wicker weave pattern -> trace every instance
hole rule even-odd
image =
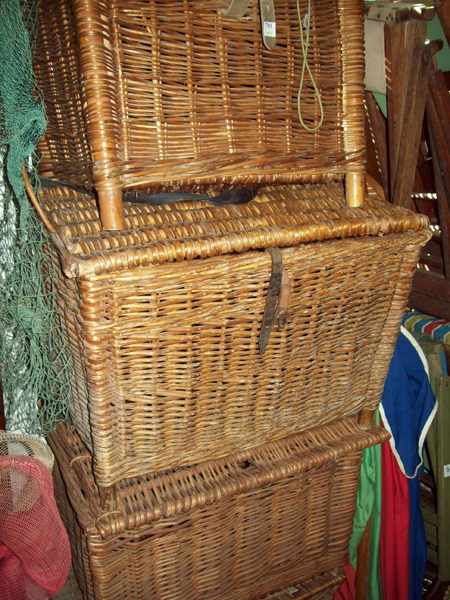
[[[351,418],[274,444],[200,467],[122,482],[118,487],[116,511],[101,509],[99,497],[93,481],[89,458],[75,433],[62,427],[52,436],[51,445],[57,457],[71,506],[63,500],[60,505],[73,542],[75,555],[79,552],[76,542],[83,538],[87,541],[89,563],[80,555],[74,564],[83,570],[80,580],[91,577],[97,600],[118,600],[128,596],[141,600],[250,600],[327,571],[343,567],[351,524],[362,448],[386,439],[386,434],[362,432]],[[65,490],[57,479],[57,496],[64,498]],[[76,512],[76,522],[67,512]]]
[[[45,18],[45,27],[40,28],[36,50],[35,73],[44,97],[47,113],[47,128],[45,137],[40,142],[40,152],[43,157],[42,168],[46,176],[57,179],[62,177],[66,180],[78,182],[89,187],[92,183],[92,161],[88,144],[86,124],[82,108],[76,32],[73,24],[73,20],[68,12],[68,2],[51,2],[44,2],[45,6],[40,6],[40,19]]]
[[[325,185],[280,186],[263,188],[255,199],[247,205],[216,207],[204,203],[180,202],[175,205],[153,206],[126,204],[126,229],[118,232],[102,232],[94,197],[64,189],[48,190],[42,201],[67,251],[64,255],[64,265],[68,274],[82,276],[93,272],[102,273],[161,263],[209,257],[264,248],[296,246],[303,243],[334,239],[384,235],[390,233],[424,230],[428,223],[427,218],[381,201],[373,187],[369,189],[363,210],[347,208],[341,182]]]
[[[224,456],[240,448],[249,448],[367,408],[374,409],[378,402],[420,246],[428,238],[422,218],[373,200],[366,208],[342,213],[343,194],[332,186],[313,187],[307,188],[275,189],[250,205],[217,209],[185,207],[130,208],[129,222],[136,227],[117,234],[100,234],[98,220],[93,221],[92,201],[53,191],[45,202],[61,229],[60,244],[73,249],[74,255],[63,251],[63,264],[75,261],[80,277],[60,279],[60,299],[76,369],[71,406],[72,418],[87,446],[94,451],[97,482],[106,487],[125,477]],[[234,250],[270,246],[285,235],[285,243],[299,246],[282,250],[284,269],[292,281],[286,326],[272,332],[266,352],[261,356],[258,345],[271,270],[270,253],[255,251],[187,261],[158,263],[183,257],[204,256]],[[364,237],[303,244],[315,239],[357,234]],[[367,236],[367,232],[387,234],[382,237]]]
[[[267,596],[262,600],[306,600],[310,599],[319,600],[333,600],[334,595],[343,579],[343,576],[338,574],[335,570],[328,573],[314,577],[306,582],[292,586],[280,592]]]
[[[242,21],[223,17],[217,10],[227,5],[227,0],[40,0],[38,45],[36,53],[37,75],[45,96],[50,127],[42,147],[41,172],[61,180],[86,183],[86,170],[93,170],[91,181],[100,191],[140,186],[171,189],[259,181],[300,181],[330,178],[334,173],[363,172],[364,144],[362,103],[363,81],[362,8],[361,0],[313,0],[310,64],[321,90],[325,112],[324,126],[315,134],[301,129],[297,113],[297,94],[302,60],[295,0],[274,0],[277,24],[277,47],[270,52],[263,47],[258,0],[251,0],[250,12]],[[306,81],[303,99],[304,119],[312,125],[318,121],[318,110],[310,80]],[[301,0],[301,10],[306,13],[306,0]],[[89,141],[89,152],[84,141],[86,135]],[[84,106],[81,110],[80,87]]]

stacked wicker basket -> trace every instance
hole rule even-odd
[[[41,174],[54,183],[40,194],[36,205],[55,242],[49,250],[60,273],[58,301],[71,351],[74,375],[69,401],[73,426],[61,426],[50,438],[59,466],[55,480],[61,511],[72,539],[75,571],[86,600],[253,600],[277,593],[282,598],[329,594],[341,576],[350,532],[362,450],[386,437],[368,426],[379,399],[419,251],[428,238],[426,219],[385,203],[376,185],[364,183],[362,6],[358,0],[299,0],[274,0],[275,21],[265,21],[268,2],[214,0],[40,0],[35,72],[46,101],[49,127],[41,146]],[[231,187],[259,186],[254,199],[244,204],[215,205],[192,199],[157,205],[132,202],[148,194],[179,190],[212,194]],[[311,32],[307,69],[299,39]],[[300,92],[301,126],[297,102],[302,70],[305,84]],[[321,104],[311,81],[317,81]]]

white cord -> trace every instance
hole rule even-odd
[[[303,57],[302,67],[299,88],[297,98],[297,104],[299,120],[302,127],[307,131],[313,133],[319,130],[323,124],[324,118],[324,110],[321,95],[308,61],[308,54],[310,42],[311,18],[312,7],[311,6],[311,0],[308,0],[308,10],[305,19],[306,38],[305,38],[300,6],[300,0],[297,0],[297,8],[300,36],[300,41]],[[302,113],[301,102],[305,78],[305,71],[307,71],[309,75],[312,84],[319,108],[320,114],[320,118],[318,123],[314,127],[310,127],[304,122]]]

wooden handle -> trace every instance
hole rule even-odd
[[[29,176],[24,166],[22,169],[22,176],[24,183],[25,189],[30,200],[32,204],[49,233],[53,234],[55,233],[55,229],[53,225],[48,218],[46,213],[39,203],[38,199],[34,191],[30,181]]]
[[[122,199],[122,194],[121,190],[108,188],[104,189],[98,188],[98,195],[100,218],[103,230],[120,230],[125,229],[125,220]]]

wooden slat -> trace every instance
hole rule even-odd
[[[430,75],[430,92],[427,104],[427,114],[433,162],[433,166],[438,202],[438,210],[442,241],[444,263],[443,267],[445,277],[450,280],[450,231],[449,227],[450,219],[450,142],[449,138],[450,118],[450,100],[445,80],[443,74],[434,68]]]
[[[426,111],[433,162],[434,177],[436,186],[439,222],[441,231],[440,242],[442,249],[442,270],[440,274],[420,271],[415,274],[410,301],[411,306],[430,314],[450,320],[450,171],[450,144],[448,132],[450,121],[450,102],[447,83],[444,74],[433,67],[430,72],[430,91],[427,102]]]
[[[443,276],[431,272],[417,271],[414,276],[413,282],[413,286],[409,302],[410,306],[431,315],[450,320],[450,284]]]
[[[416,173],[428,88],[428,82],[433,56],[440,45],[433,43],[427,45],[414,47],[411,56],[414,67],[410,73],[410,77],[405,83],[406,89],[395,92],[403,97],[400,102],[401,117],[397,125],[395,147],[390,144],[391,164],[391,191],[393,204],[409,207],[412,205],[411,195],[414,190],[414,178],[412,174]]]
[[[386,198],[389,198],[388,171],[387,140],[387,127],[386,120],[379,107],[372,92],[366,91],[365,96],[366,112],[368,136],[368,161],[369,165],[375,164],[376,170],[378,175],[377,179],[383,187]],[[372,171],[368,173],[375,177],[373,165]]]
[[[417,51],[422,51],[426,37],[426,23],[417,21],[409,21],[405,23],[397,23],[385,26],[386,73],[387,79],[388,132],[389,151],[390,184],[391,194],[393,194],[402,134],[406,96],[405,91],[409,88],[413,73],[417,67],[417,62],[413,58]]]

